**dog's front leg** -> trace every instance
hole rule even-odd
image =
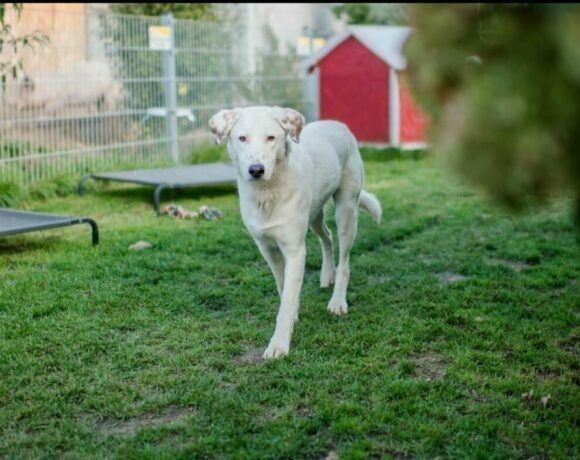
[[[268,264],[274,276],[280,298],[282,297],[284,282],[284,274],[285,264],[283,255],[278,247],[262,240],[256,239],[256,243],[261,253]]]
[[[303,242],[299,245],[293,245],[292,247],[280,246],[285,259],[284,280],[284,286],[281,299],[281,303],[277,318],[275,331],[263,356],[266,359],[280,357],[286,355],[289,351],[292,332],[294,323],[298,313],[300,298],[300,294],[304,275],[306,252],[305,243]]]

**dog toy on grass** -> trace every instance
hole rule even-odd
[[[223,213],[218,209],[209,207],[205,205],[201,206],[198,211],[187,211],[180,206],[173,205],[169,205],[164,207],[161,213],[162,214],[182,219],[190,219],[201,218],[205,220],[216,220],[222,217]]]

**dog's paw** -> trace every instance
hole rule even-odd
[[[341,315],[347,314],[348,310],[348,306],[346,300],[344,299],[335,299],[333,296],[329,302],[328,306],[328,310],[332,313],[340,316]]]
[[[335,271],[333,270],[322,270],[320,276],[320,286],[321,288],[325,288],[329,287],[334,283],[335,275]]]
[[[289,345],[279,342],[271,341],[264,353],[263,356],[264,359],[273,359],[283,357],[289,353]]]

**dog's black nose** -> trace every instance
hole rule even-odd
[[[260,164],[254,164],[249,166],[249,174],[254,178],[260,178],[264,173],[265,172],[264,165]]]

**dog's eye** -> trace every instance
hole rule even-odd
[[[275,136],[268,136],[267,139],[267,141],[272,142],[275,140]]]
[[[247,139],[246,136],[239,136],[238,140],[239,139],[242,142],[246,142]]]

